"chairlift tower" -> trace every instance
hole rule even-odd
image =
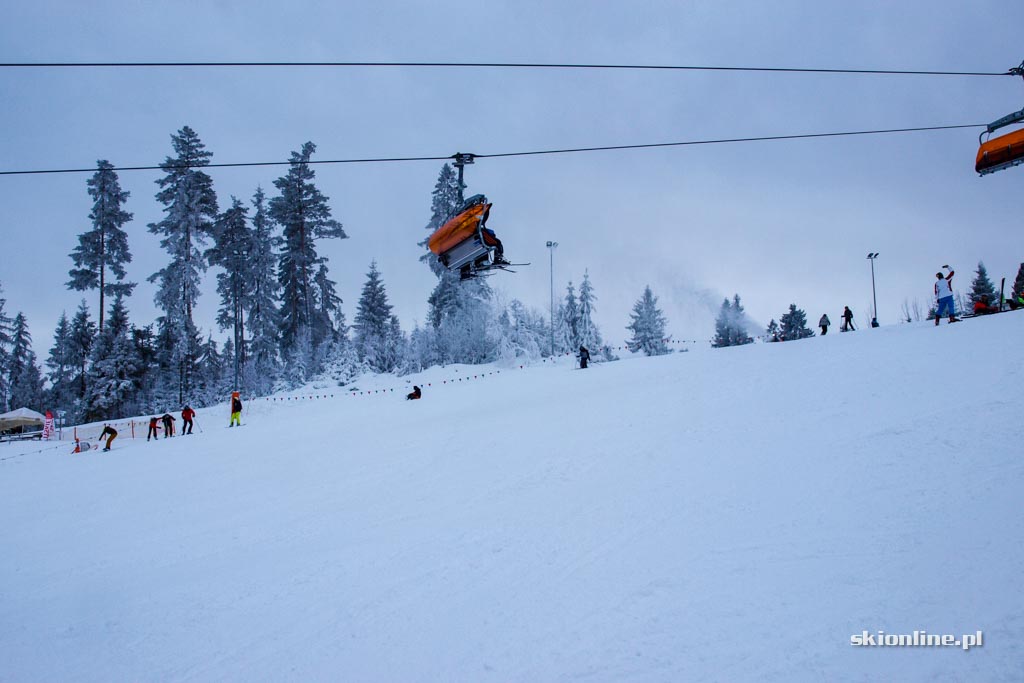
[[[558,246],[558,242],[552,241],[547,241],[546,246],[550,251],[550,270],[551,276],[550,293],[550,340],[551,344],[550,349],[552,358],[555,354],[554,339],[554,319],[555,311],[554,307],[553,280],[553,257],[554,251]]]
[[[458,180],[460,196],[460,201],[464,201],[464,191],[466,187],[464,180],[464,167],[474,163],[475,159],[475,155],[470,153],[455,153],[452,158],[454,159],[453,165],[458,169]]]
[[[876,252],[867,254],[867,258],[871,263],[872,282],[873,304],[873,315],[871,323],[871,327],[878,327],[879,325],[877,318],[877,302],[875,286],[875,281],[874,264],[875,260],[880,254]]]

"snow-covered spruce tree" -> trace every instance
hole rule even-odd
[[[788,312],[784,314],[780,317],[780,328],[779,332],[782,341],[789,341],[806,338],[814,336],[814,333],[807,327],[806,320],[806,314],[802,309],[798,309],[795,304],[791,304]]]
[[[766,329],[765,338],[767,342],[776,342],[781,341],[780,334],[780,329],[778,323],[772,318]]]
[[[74,403],[74,390],[73,381],[75,370],[75,362],[73,357],[71,324],[65,312],[63,312],[54,331],[54,343],[45,362],[50,371],[47,376],[50,382],[50,387],[47,393],[47,405],[57,409],[70,411]]]
[[[343,329],[347,328],[344,315],[341,308],[343,302],[336,292],[336,282],[330,279],[326,265],[321,264],[314,279],[317,305],[314,314],[314,329],[318,327],[326,331],[325,337],[321,344],[324,350],[341,338]]]
[[[436,255],[431,252],[428,245],[429,238],[433,233],[458,212],[463,203],[463,191],[459,184],[457,172],[446,162],[439,173],[438,180],[432,193],[431,210],[431,217],[425,228],[429,234],[417,245],[427,250],[420,258],[421,262],[427,263],[435,275],[439,277],[446,271],[445,267],[440,263]]]
[[[126,273],[123,265],[132,261],[124,226],[134,217],[122,209],[130,193],[122,190],[112,164],[105,160],[101,160],[97,162],[98,170],[87,182],[88,191],[95,201],[89,215],[93,228],[79,236],[79,244],[70,255],[75,267],[68,272],[71,278],[67,284],[67,288],[80,291],[99,289],[99,327],[102,332],[104,324],[105,295],[129,295],[136,284],[123,281]]]
[[[453,273],[445,270],[438,275],[438,282],[428,298],[428,314],[427,318],[433,328],[438,329],[441,325],[442,321],[456,309],[461,298],[464,294],[458,273]]]
[[[1020,267],[1016,276],[1011,293],[1011,297],[1015,299],[1023,294],[1024,294],[1024,263],[1021,263]]]
[[[492,302],[493,292],[483,280],[471,280],[459,284],[460,291],[453,308],[444,315],[437,331],[438,348],[444,363],[454,363],[477,364],[489,362],[495,359],[496,350],[488,334],[492,318],[496,313]]]
[[[246,385],[259,393],[265,393],[273,386],[278,370],[278,343],[279,325],[278,302],[280,287],[275,274],[278,257],[274,252],[275,241],[272,222],[269,217],[264,192],[258,187],[252,201],[254,211],[252,219],[252,250],[249,256],[248,279],[244,285],[249,294],[247,313],[250,342],[246,375],[248,379]]]
[[[123,296],[117,295],[112,305],[106,328],[99,334],[93,347],[86,400],[85,418],[89,421],[115,419],[137,412],[137,401],[143,368],[131,335],[127,311],[123,303]]]
[[[13,379],[19,376],[27,363],[28,357],[32,350],[32,338],[28,328],[27,320],[23,312],[18,312],[12,322],[10,336],[10,349],[5,370],[5,378],[9,392],[8,401],[12,410],[23,406],[16,405],[13,388]]]
[[[43,381],[32,346],[32,340],[27,321],[23,313],[19,312],[14,318],[12,330],[12,344],[8,366],[9,403],[11,409],[26,407],[38,411],[43,410]]]
[[[603,348],[604,344],[598,326],[594,323],[592,316],[595,310],[594,303],[597,299],[587,271],[585,271],[579,292],[579,314],[578,333],[580,343],[593,353]]]
[[[969,308],[967,312],[973,311],[973,306],[978,302],[984,302],[991,306],[998,306],[997,295],[994,285],[988,275],[983,262],[979,262],[974,278],[971,284],[971,289],[968,295],[968,304]]]
[[[632,322],[626,328],[632,332],[632,337],[626,343],[628,349],[632,352],[641,351],[648,356],[670,353],[666,343],[667,339],[665,333],[667,321],[662,312],[657,306],[657,298],[653,294],[649,286],[646,286],[642,297],[635,303],[631,317]]]
[[[427,263],[438,278],[438,282],[428,299],[428,319],[433,330],[433,347],[438,363],[481,363],[494,359],[496,349],[488,337],[488,330],[494,314],[492,307],[493,292],[485,280],[480,278],[461,281],[458,273],[449,272],[438,262],[437,257],[427,250],[420,259]],[[463,204],[464,189],[459,185],[457,173],[446,163],[442,168],[432,194],[431,216],[425,227],[429,232],[426,238],[417,244],[428,250],[429,235],[459,211]]]
[[[569,281],[566,292],[561,313],[563,319],[564,341],[569,352],[574,354],[578,351],[581,341],[579,330],[580,320],[580,311],[574,288],[572,281]]]
[[[160,375],[157,346],[157,338],[152,325],[140,327],[132,326],[131,333],[131,338],[140,366],[138,373],[138,391],[136,395],[136,402],[140,411],[146,413],[152,413],[158,409],[157,402],[158,387],[155,386]]]
[[[731,303],[728,298],[724,298],[718,317],[716,318],[715,335],[712,343],[712,347],[719,348],[731,346],[732,335],[732,326]]]
[[[8,372],[10,360],[10,350],[12,343],[12,321],[5,313],[6,300],[0,295],[0,412],[6,412],[9,408],[8,402],[9,394]],[[2,286],[0,286],[0,294],[2,294]]]
[[[234,363],[236,356],[233,339],[229,337],[224,344],[222,352],[218,350],[218,344],[209,334],[207,339],[199,345],[199,354],[197,358],[197,369],[196,384],[191,395],[187,400],[193,407],[211,405],[222,400],[233,390],[242,388],[235,381],[235,370]]]
[[[232,197],[231,207],[217,217],[213,230],[214,246],[205,253],[210,265],[222,267],[223,271],[217,275],[217,291],[221,298],[221,305],[218,311],[217,322],[221,330],[231,329],[232,335],[232,357],[227,359],[231,366],[233,380],[237,389],[248,389],[238,384],[241,370],[246,361],[245,320],[245,311],[250,305],[249,299],[252,292],[245,286],[253,280],[249,272],[251,266],[250,255],[254,250],[253,234],[248,225],[247,215],[248,210],[239,199]]]
[[[398,366],[398,351],[397,346],[400,340],[394,338],[397,321],[388,302],[386,291],[375,262],[372,262],[358,303],[354,324],[354,343],[360,360],[373,372],[382,373],[392,372]]]
[[[559,301],[554,320],[553,343],[554,347],[551,350],[551,355],[559,355],[569,353],[572,349],[571,345],[570,331],[566,321],[565,306],[565,301]]]
[[[326,258],[318,256],[315,240],[326,238],[343,239],[347,237],[340,222],[333,219],[327,196],[321,193],[314,183],[315,174],[309,162],[317,147],[311,142],[305,142],[300,152],[292,152],[289,173],[273,182],[281,194],[271,199],[268,206],[271,219],[282,228],[282,250],[279,255],[278,278],[282,293],[279,324],[281,350],[290,358],[312,358],[315,349],[330,338],[333,332],[316,313],[318,303],[315,279],[321,265],[326,264]],[[310,348],[296,349],[300,341]],[[308,330],[308,336],[301,333],[303,329]]]
[[[83,413],[84,403],[87,391],[89,361],[97,333],[96,324],[91,320],[86,302],[83,298],[71,323],[71,358],[75,369],[72,384],[73,390],[72,394],[76,405],[76,409],[73,415],[76,420],[84,417]]]
[[[420,327],[417,322],[410,333],[407,347],[403,362],[397,374],[404,375],[420,372],[433,365],[434,349],[433,327]]]
[[[712,345],[717,348],[730,346],[741,345],[752,343],[753,339],[746,333],[746,323],[744,311],[737,293],[731,303],[728,299],[724,300],[718,317],[716,321],[716,334]]]
[[[547,343],[546,325],[542,314],[529,311],[519,300],[513,299],[503,313],[496,318],[493,324],[496,334],[497,356],[506,362],[519,361],[533,361],[541,358],[541,350]]]
[[[164,326],[170,341],[170,355],[167,359],[177,371],[178,403],[182,402],[190,391],[197,349],[193,311],[198,299],[201,273],[207,268],[199,248],[213,232],[213,223],[218,213],[217,199],[210,176],[199,169],[208,165],[212,156],[192,129],[186,126],[170,137],[176,156],[167,158],[161,166],[166,175],[157,181],[161,189],[155,197],[164,207],[165,219],[149,225],[150,232],[162,236],[161,245],[171,258],[168,265],[150,277],[148,281],[159,283],[155,300],[157,307],[164,312]]]

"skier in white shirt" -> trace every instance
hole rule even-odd
[[[936,273],[937,280],[934,285],[935,296],[937,301],[937,309],[935,319],[935,325],[938,326],[941,318],[948,309],[948,322],[952,323],[960,321],[955,316],[955,312],[954,299],[951,286],[951,282],[955,272],[946,264],[942,267],[949,272],[945,275],[941,272]]]

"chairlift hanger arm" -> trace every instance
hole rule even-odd
[[[998,129],[1024,120],[1024,108],[1022,110],[1012,113],[988,124],[986,132],[991,133]]]
[[[1007,115],[989,124],[988,124],[986,132],[990,134],[1000,128],[1017,123],[1024,120],[1024,109]],[[1024,60],[1019,66],[1010,68],[1007,72],[1007,75],[1014,75],[1024,77]]]

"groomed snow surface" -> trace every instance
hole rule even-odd
[[[578,372],[564,359],[441,385],[440,379],[480,373],[482,368],[436,368],[421,376],[369,378],[359,388],[396,387],[394,392],[312,401],[247,403],[242,428],[228,429],[228,406],[198,414],[203,433],[151,443],[119,437],[110,453],[67,454],[67,447],[36,454],[39,443],[0,446],[0,681],[480,681],[1021,680],[1024,676],[1023,356],[1024,312],[949,325],[910,324],[795,342],[632,358]],[[982,648],[854,648],[850,636],[869,633],[983,634]],[[422,401],[408,403],[400,393],[427,383]]]

